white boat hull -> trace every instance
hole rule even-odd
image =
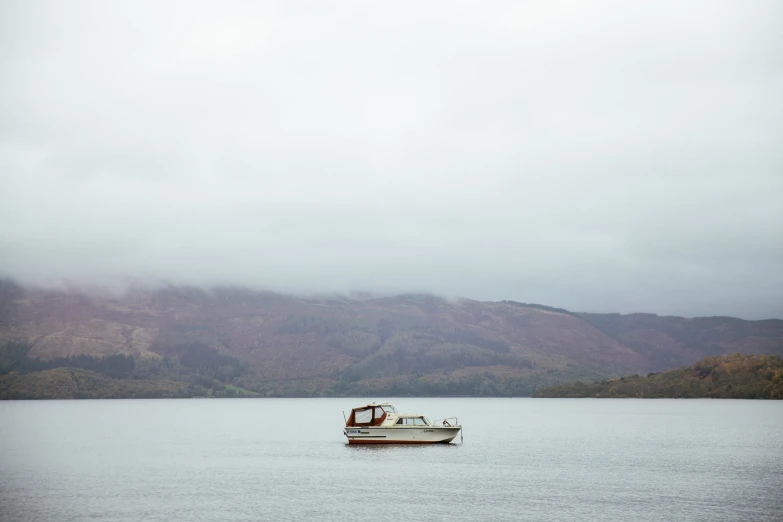
[[[344,434],[348,439],[348,444],[418,444],[449,443],[456,437],[462,426],[445,427],[439,426],[402,426],[382,427],[372,426],[370,427],[348,427],[344,429]]]

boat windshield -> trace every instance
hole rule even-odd
[[[398,413],[396,409],[395,409],[393,405],[383,405],[382,407],[384,411],[388,412],[389,413]]]

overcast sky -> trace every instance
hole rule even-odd
[[[124,277],[198,284],[243,284],[286,291],[429,292],[480,299],[537,302],[582,311],[652,312],[666,314],[783,318],[783,2],[695,1],[378,2],[6,1],[0,3],[0,272],[26,282],[108,283]]]

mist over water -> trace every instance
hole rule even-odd
[[[783,502],[783,403],[758,401],[662,400],[433,399],[393,399],[400,411],[421,413],[433,418],[456,414],[464,427],[464,444],[411,447],[348,447],[342,435],[342,411],[368,402],[362,399],[26,401],[0,403],[0,511],[2,520],[99,520],[106,521],[367,519],[396,520],[420,517],[439,520],[636,521],[654,522],[778,521]]]

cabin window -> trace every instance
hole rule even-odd
[[[360,410],[355,412],[355,423],[370,423],[372,420],[372,415],[373,409],[366,409],[364,410]]]
[[[415,418],[402,418],[397,421],[395,425],[421,426],[425,426],[429,425],[425,418],[421,417],[417,417]]]
[[[375,409],[375,413],[374,418],[376,419],[380,419],[384,414],[384,410],[380,407],[376,407]]]

